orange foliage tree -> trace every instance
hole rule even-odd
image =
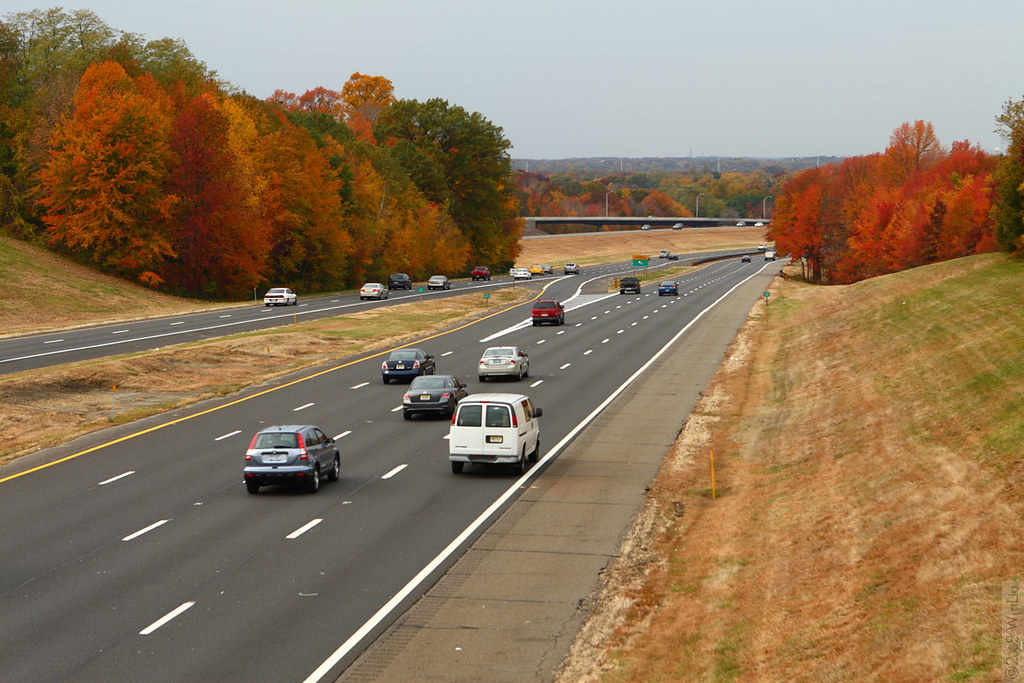
[[[997,249],[991,216],[994,196],[993,174],[996,162],[981,149],[966,142],[955,142],[948,153],[940,147],[930,124],[919,121],[901,126],[895,131],[884,154],[850,158],[837,165],[805,171],[787,182],[778,197],[770,232],[779,250],[809,265],[808,277],[839,284],[943,260]]]
[[[91,65],[83,75],[73,102],[73,112],[51,136],[49,157],[39,174],[43,217],[52,243],[79,253],[120,274],[131,276],[152,287],[162,281],[157,272],[163,260],[175,254],[166,228],[177,198],[164,190],[173,154],[168,143],[171,128],[170,101],[149,75],[144,74],[132,79],[115,61]]]
[[[171,144],[179,159],[169,182],[170,191],[179,199],[170,230],[176,255],[164,268],[164,275],[169,287],[184,294],[239,298],[263,279],[266,253],[269,247],[269,229],[250,200],[244,169],[235,157],[229,139],[230,125],[212,94],[202,94],[189,101],[175,121]]]

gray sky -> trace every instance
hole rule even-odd
[[[62,4],[66,11],[87,7],[114,28],[141,34],[148,39],[179,38],[221,78],[261,99],[279,88],[299,94],[318,85],[339,90],[353,71],[390,78],[398,98],[425,100],[436,96],[482,115],[503,128],[517,158],[691,156],[849,156],[883,151],[893,130],[905,121],[930,120],[944,147],[965,138],[991,152],[1005,143],[992,132],[1005,100],[1024,97],[1024,3],[1019,0],[699,0],[516,0],[311,0],[224,2],[217,0],[94,0]],[[18,0],[5,0],[3,14],[52,6]]]

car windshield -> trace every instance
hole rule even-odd
[[[444,377],[432,376],[420,376],[413,380],[412,384],[410,386],[410,390],[442,389],[445,388],[446,381]]]
[[[504,356],[508,356],[513,355],[513,348],[490,348],[484,351],[484,357]]]
[[[418,357],[418,352],[413,350],[396,350],[398,351],[393,351],[389,357],[389,360],[416,360]]]
[[[298,448],[298,435],[295,433],[263,433],[258,436],[254,447],[259,449],[280,448]]]

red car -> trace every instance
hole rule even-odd
[[[564,309],[562,304],[555,300],[539,300],[534,303],[531,313],[532,323],[535,326],[545,323],[553,323],[556,325],[560,325],[564,324]]]
[[[491,279],[491,275],[489,270],[486,266],[482,266],[478,265],[473,268],[471,272],[471,277],[473,281],[480,280],[485,280],[489,281]]]

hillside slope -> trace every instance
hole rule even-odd
[[[753,680],[997,680],[1000,675],[1004,583],[1021,579],[1024,549],[1016,537],[1024,514],[1024,468],[1024,263],[992,254],[928,266],[843,287],[812,287],[793,281],[776,283],[767,310],[759,303],[660,473],[631,545],[639,549],[618,563],[561,679],[565,680]],[[710,461],[714,457],[717,497],[711,498]]]
[[[99,273],[48,251],[8,237],[0,236],[0,281],[3,285],[0,295],[0,334],[8,335],[69,326],[169,314],[200,309],[214,305],[160,294],[117,278]]]

